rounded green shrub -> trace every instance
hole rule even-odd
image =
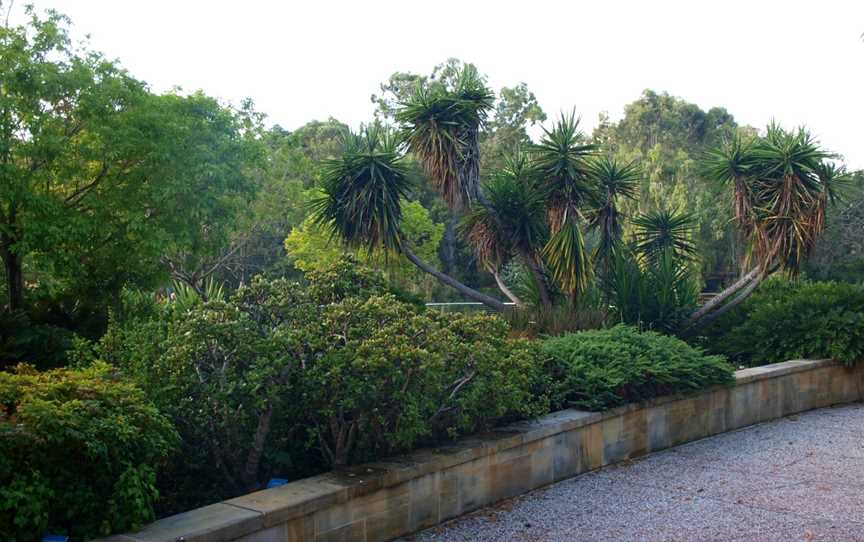
[[[0,539],[22,541],[39,540],[45,532],[69,534],[75,541],[138,527],[154,518],[153,505],[158,495],[155,487],[157,471],[177,445],[178,437],[172,425],[144,396],[136,386],[119,378],[109,365],[96,364],[84,370],[60,369],[40,373],[30,366],[20,365],[14,373],[0,372],[0,523]]]
[[[664,395],[688,392],[732,381],[733,368],[720,356],[708,355],[676,338],[653,332],[641,332],[633,327],[620,325],[613,328],[580,332],[547,339],[542,344],[542,349],[547,357],[553,382],[555,406],[570,406],[592,410],[600,410]]]
[[[724,354],[741,365],[754,366],[804,358],[816,359],[831,358],[849,364],[864,360],[864,285],[834,282],[792,281],[777,279],[766,283],[740,307],[709,330],[708,346],[711,351]]]

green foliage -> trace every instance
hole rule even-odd
[[[609,329],[586,331],[548,339],[542,342],[542,351],[549,357],[553,380],[556,384],[555,399],[560,405],[599,410],[670,394],[685,393],[732,381],[732,368],[721,356],[710,356],[676,338],[652,332],[640,332],[636,328],[620,325]]]
[[[153,507],[157,498],[156,473],[179,442],[172,424],[145,398],[141,390],[122,379],[107,365],[97,364],[84,370],[59,369],[41,373],[21,364],[14,373],[0,372],[0,494],[0,538],[19,541],[38,540],[47,532],[70,534],[76,540],[137,528],[154,518]]]
[[[398,252],[402,242],[400,227],[402,216],[401,202],[407,195],[409,184],[407,173],[394,135],[380,125],[372,125],[355,134],[349,131],[344,134],[342,153],[339,157],[328,161],[324,172],[323,187],[326,195],[313,202],[313,215],[317,224],[331,229],[343,241],[351,247],[364,249],[371,252],[378,248]]]
[[[223,107],[216,100],[199,93],[155,95],[111,60],[73,44],[67,34],[68,19],[50,11],[42,19],[29,7],[27,25],[0,28],[0,80],[4,81],[0,101],[0,214],[0,256],[6,265],[9,303],[13,310],[24,306],[24,271],[48,274],[57,286],[81,299],[94,298],[105,304],[128,282],[151,283],[163,273],[160,259],[167,255],[194,260],[224,244],[235,219],[255,190],[245,170],[259,158],[256,117],[247,103],[238,111]]]
[[[668,249],[657,254],[654,259],[641,261],[630,251],[623,252],[613,260],[611,271],[607,278],[609,298],[613,310],[621,322],[642,328],[667,332],[675,332],[681,324],[697,306],[699,287],[688,264]]]
[[[379,249],[370,252],[364,249],[353,249],[345,246],[340,239],[333,239],[331,233],[327,229],[316,223],[314,217],[309,217],[297,227],[291,230],[284,243],[287,256],[295,267],[304,272],[324,269],[335,265],[346,253],[368,265],[374,265],[382,270],[390,282],[416,293],[428,292],[434,285],[432,278],[418,270],[403,258]],[[400,227],[405,238],[410,241],[415,252],[423,261],[438,262],[438,246],[443,236],[444,226],[433,221],[428,212],[418,201],[403,201],[401,204],[402,216]]]
[[[0,313],[0,370],[21,362],[29,362],[40,369],[55,368],[65,365],[67,361],[66,351],[71,348],[76,335],[68,329],[47,324],[34,323],[26,313],[19,311],[10,313],[6,312]]]
[[[725,189],[710,180],[697,164],[705,152],[738,131],[751,133],[756,131],[751,128],[739,128],[731,114],[721,107],[705,111],[693,104],[668,94],[646,90],[639,99],[625,106],[625,115],[618,123],[610,123],[608,118],[601,117],[599,126],[594,132],[594,138],[605,152],[624,162],[638,161],[642,173],[638,188],[638,196],[632,201],[624,200],[621,210],[623,214],[634,216],[662,209],[685,209],[694,215],[698,225],[693,232],[692,242],[697,246],[702,274],[713,283],[724,280],[729,273],[737,271],[740,255],[735,230],[730,221],[732,215],[730,199]],[[625,236],[633,232],[625,225]]]
[[[753,366],[785,361],[791,359],[810,359],[833,358],[848,364],[864,360],[864,285],[830,282],[791,281],[776,279],[765,283],[746,301],[707,330],[709,349],[726,355],[737,363]]]
[[[160,480],[164,511],[177,511],[255,489],[269,476],[299,477],[317,472],[329,465],[356,462],[487,427],[499,421],[532,416],[548,410],[543,373],[533,345],[507,338],[507,324],[489,315],[445,315],[428,311],[408,296],[390,291],[383,277],[343,257],[332,267],[307,273],[305,286],[282,279],[258,278],[223,300],[187,303],[126,293],[124,310],[114,316],[108,332],[89,355],[120,365],[173,421],[182,437],[182,449]],[[86,359],[89,352],[81,348],[78,357]]]
[[[365,299],[353,298],[325,307],[318,322],[316,356],[308,361],[303,378],[303,400],[320,447],[329,463],[339,465],[406,450],[419,443],[487,428],[493,423],[505,419],[528,417],[547,411],[547,398],[533,394],[542,390],[542,376],[533,347],[527,343],[506,339],[507,326],[498,318],[486,315],[447,315],[436,312],[421,312],[386,295]]]

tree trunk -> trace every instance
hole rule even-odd
[[[448,219],[446,223],[441,245],[440,253],[442,264],[443,272],[447,274],[452,273],[455,266],[455,256],[456,230],[457,218],[454,216]]]
[[[708,314],[704,316],[695,323],[694,326],[702,327],[706,326],[728,312],[746,299],[763,281],[768,274],[767,272],[763,272],[756,275],[756,277],[739,292],[732,300]]]
[[[23,268],[21,256],[11,249],[12,241],[4,236],[0,249],[0,256],[3,260],[6,276],[8,300],[8,311],[13,312],[23,308]]]
[[[692,314],[686,323],[687,327],[691,327],[713,310],[722,304],[725,300],[734,295],[759,275],[759,267],[755,267],[730,286],[725,289],[719,294],[710,300]]]
[[[258,472],[260,464],[260,460],[263,453],[265,443],[270,430],[271,421],[274,409],[271,400],[264,411],[260,416],[258,422],[252,445],[248,455],[243,475],[243,481],[249,492],[258,489]]]
[[[519,297],[516,296],[506,285],[498,272],[493,270],[488,271],[492,274],[495,280],[498,287],[505,296],[513,302],[516,306],[520,308],[524,307],[524,304]]]
[[[499,312],[506,310],[506,305],[500,301],[487,295],[477,291],[467,286],[453,278],[439,271],[416,256],[409,247],[403,246],[402,251],[409,261],[424,272],[433,276],[442,283],[454,289],[468,298],[481,303]]]
[[[535,254],[529,254],[525,253],[523,257],[528,268],[537,286],[541,304],[544,309],[549,309],[552,307],[552,303],[545,277],[542,272],[540,263]]]

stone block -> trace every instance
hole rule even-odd
[[[410,532],[418,530],[435,525],[440,521],[440,473],[436,472],[411,481],[410,484]]]
[[[265,527],[276,525],[303,516],[308,515],[319,509],[326,508],[347,500],[347,493],[345,487],[339,484],[326,481],[319,477],[307,478],[276,487],[252,493],[225,501],[227,504],[259,512],[263,515],[263,522]]]
[[[530,452],[521,455],[496,462],[489,469],[488,493],[486,499],[487,503],[494,502],[515,496],[531,490],[531,478],[532,458]]]
[[[174,542],[180,538],[187,542],[228,542],[262,529],[263,525],[263,515],[259,512],[253,511],[222,503],[217,503],[166,518],[150,524],[137,533],[129,533],[125,535],[137,542]]]
[[[329,531],[323,532],[319,532],[316,537],[316,542],[366,542],[366,538],[365,525],[363,521],[357,521]]]
[[[607,419],[600,423],[603,440],[603,465],[637,457],[646,454],[647,445],[646,409],[640,409],[627,412],[613,418]]]

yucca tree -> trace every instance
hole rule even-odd
[[[538,186],[527,155],[517,148],[512,155],[505,157],[505,165],[502,170],[494,173],[484,186],[484,203],[476,206],[467,214],[460,227],[461,232],[473,249],[480,264],[492,274],[501,290],[518,305],[524,304],[505,286],[498,271],[514,256],[518,256],[532,275],[541,303],[545,306],[551,306],[552,301],[543,274],[539,252],[548,239],[548,229],[545,219],[545,198]]]
[[[505,308],[504,304],[463,284],[455,279],[439,271],[418,257],[401,231],[402,203],[410,187],[403,155],[397,137],[388,130],[378,125],[363,128],[359,133],[344,133],[341,155],[324,163],[322,184],[325,195],[312,203],[313,216],[316,222],[349,246],[370,251],[381,249],[387,254],[402,254],[417,267],[468,297],[499,311]]]
[[[479,143],[480,131],[494,102],[494,94],[488,88],[474,66],[469,64],[462,69],[456,78],[455,86],[451,89],[439,82],[426,86],[418,85],[411,99],[399,106],[395,117],[402,127],[403,135],[410,151],[417,157],[427,176],[449,206],[458,209],[470,207],[480,197],[480,156]]]
[[[697,250],[692,240],[693,233],[699,221],[692,213],[682,212],[675,210],[660,209],[641,214],[633,218],[632,223],[635,229],[634,238],[634,247],[637,253],[648,262],[654,262],[668,253],[674,258],[683,261],[692,261],[697,256]]]
[[[624,218],[619,208],[620,199],[635,199],[641,174],[639,166],[635,162],[623,163],[611,157],[603,156],[590,163],[590,175],[596,185],[595,200],[587,216],[588,227],[598,233],[598,241],[592,256],[593,263],[600,273],[606,275],[616,255],[621,250]]]
[[[812,250],[825,225],[827,207],[836,200],[840,187],[850,179],[844,169],[831,163],[835,156],[824,150],[805,128],[788,131],[773,123],[767,129],[764,137],[745,140],[736,137],[706,156],[706,170],[716,181],[732,185],[734,197],[734,218],[749,249],[745,263],[753,266],[739,280],[694,313],[688,323],[692,327],[705,325],[729,310],[750,295],[766,276],[778,270],[795,276]]]
[[[546,264],[555,283],[575,300],[576,296],[587,288],[591,275],[590,258],[586,248],[583,228],[586,223],[585,211],[596,198],[596,186],[591,176],[591,159],[597,155],[598,146],[588,142],[579,128],[579,121],[573,112],[568,116],[562,115],[550,130],[544,129],[544,134],[540,142],[532,147],[533,166],[537,173],[538,182],[546,197],[547,213],[550,232],[550,237],[542,252]]]

